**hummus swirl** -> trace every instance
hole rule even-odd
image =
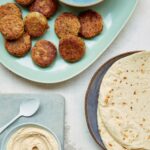
[[[49,132],[39,127],[29,126],[25,127],[20,129],[10,137],[10,138],[7,145],[7,150],[59,150],[58,142],[57,141],[55,137]]]

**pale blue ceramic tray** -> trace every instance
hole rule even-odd
[[[21,126],[26,124],[26,125],[30,124],[34,125],[38,125],[47,129],[51,132],[54,133],[60,142],[61,144],[62,150],[63,150],[64,144],[64,124],[65,104],[65,100],[62,96],[58,95],[50,94],[8,94],[6,95],[0,95],[0,127],[1,127],[7,123],[15,116],[16,116],[19,110],[19,106],[22,101],[35,98],[40,100],[41,104],[40,108],[37,114],[29,118],[25,118],[23,117],[18,120],[7,129],[0,135],[0,150],[4,150],[6,149],[2,148],[6,146],[1,144],[3,143],[7,143],[8,142],[4,140],[7,139],[7,134],[9,139],[9,137],[13,131],[11,130],[16,130],[16,128],[21,127]]]
[[[27,79],[38,82],[45,83],[55,83],[64,81],[69,79],[77,75],[89,67],[92,63],[96,61],[99,57],[108,47],[116,37],[127,22],[134,10],[137,4],[138,0],[103,0],[105,1],[100,4],[96,6],[90,8],[94,10],[95,10],[101,14],[103,16],[104,20],[104,30],[101,35],[98,36],[90,40],[85,40],[87,49],[85,57],[80,61],[74,64],[66,63],[58,54],[55,63],[49,67],[45,69],[40,68],[35,65],[32,61],[30,56],[30,52],[26,57],[20,59],[10,56],[5,49],[3,43],[3,39],[1,35],[0,38],[1,47],[0,56],[0,60],[3,65],[10,70],[20,76]],[[49,22],[50,28],[46,34],[42,37],[42,39],[46,39],[51,41],[55,43],[58,47],[58,44],[59,40],[54,32],[54,22],[57,16],[61,13],[65,11],[69,12],[73,12],[77,14],[81,11],[88,9],[89,8],[79,9],[70,7],[62,5],[60,5],[58,12]],[[0,4],[3,4],[7,2],[12,2],[12,0],[0,0]],[[28,12],[28,11],[24,9],[23,11],[24,17]],[[34,40],[33,44],[34,46],[34,44],[36,40]]]

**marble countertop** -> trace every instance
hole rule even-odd
[[[65,150],[98,150],[100,149],[91,136],[89,132],[86,124],[84,108],[84,103],[85,93],[87,89],[89,82],[93,75],[100,66],[106,61],[110,58],[121,53],[133,50],[150,50],[150,10],[149,8],[150,4],[150,0],[140,0],[138,5],[133,15],[128,23],[117,38],[104,54],[89,68],[81,74],[74,78],[68,81],[59,84],[49,85],[44,85],[31,82],[21,78],[12,73],[6,69],[0,64],[0,93],[40,93],[38,92],[47,93],[52,93],[50,92],[62,94],[66,99],[66,119],[65,126],[66,130],[65,135]]]

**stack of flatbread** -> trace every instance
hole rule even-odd
[[[100,88],[98,110],[97,114],[98,118],[98,124],[101,137],[105,146],[109,150],[150,150],[150,52],[140,52],[133,54],[122,59],[114,63],[106,73],[104,77]]]

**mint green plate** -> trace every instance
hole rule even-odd
[[[77,75],[86,69],[99,58],[99,57],[108,47],[116,37],[127,22],[134,10],[137,4],[138,0],[104,0],[104,2],[99,5],[90,8],[97,11],[103,16],[104,22],[104,29],[101,35],[98,36],[90,40],[85,40],[87,49],[85,57],[80,61],[76,63],[72,64],[65,62],[58,54],[57,57],[56,61],[49,67],[45,69],[40,68],[33,63],[29,53],[28,55],[23,58],[18,59],[8,54],[4,46],[4,41],[1,35],[0,38],[1,45],[0,58],[0,62],[7,68],[18,75],[22,77],[36,82],[45,83],[56,83],[64,81],[69,79]],[[42,38],[43,39],[49,40],[53,42],[58,47],[59,40],[54,32],[54,22],[57,16],[64,11],[78,13],[83,10],[81,8],[79,9],[66,6],[62,5],[60,5],[58,13],[50,20],[49,21],[50,28],[48,31]],[[12,2],[12,0],[0,0],[0,4],[3,4],[7,2]],[[23,12],[24,17],[28,12],[28,11],[24,9]],[[33,41],[33,45],[35,44],[34,43],[39,39],[37,39]]]

